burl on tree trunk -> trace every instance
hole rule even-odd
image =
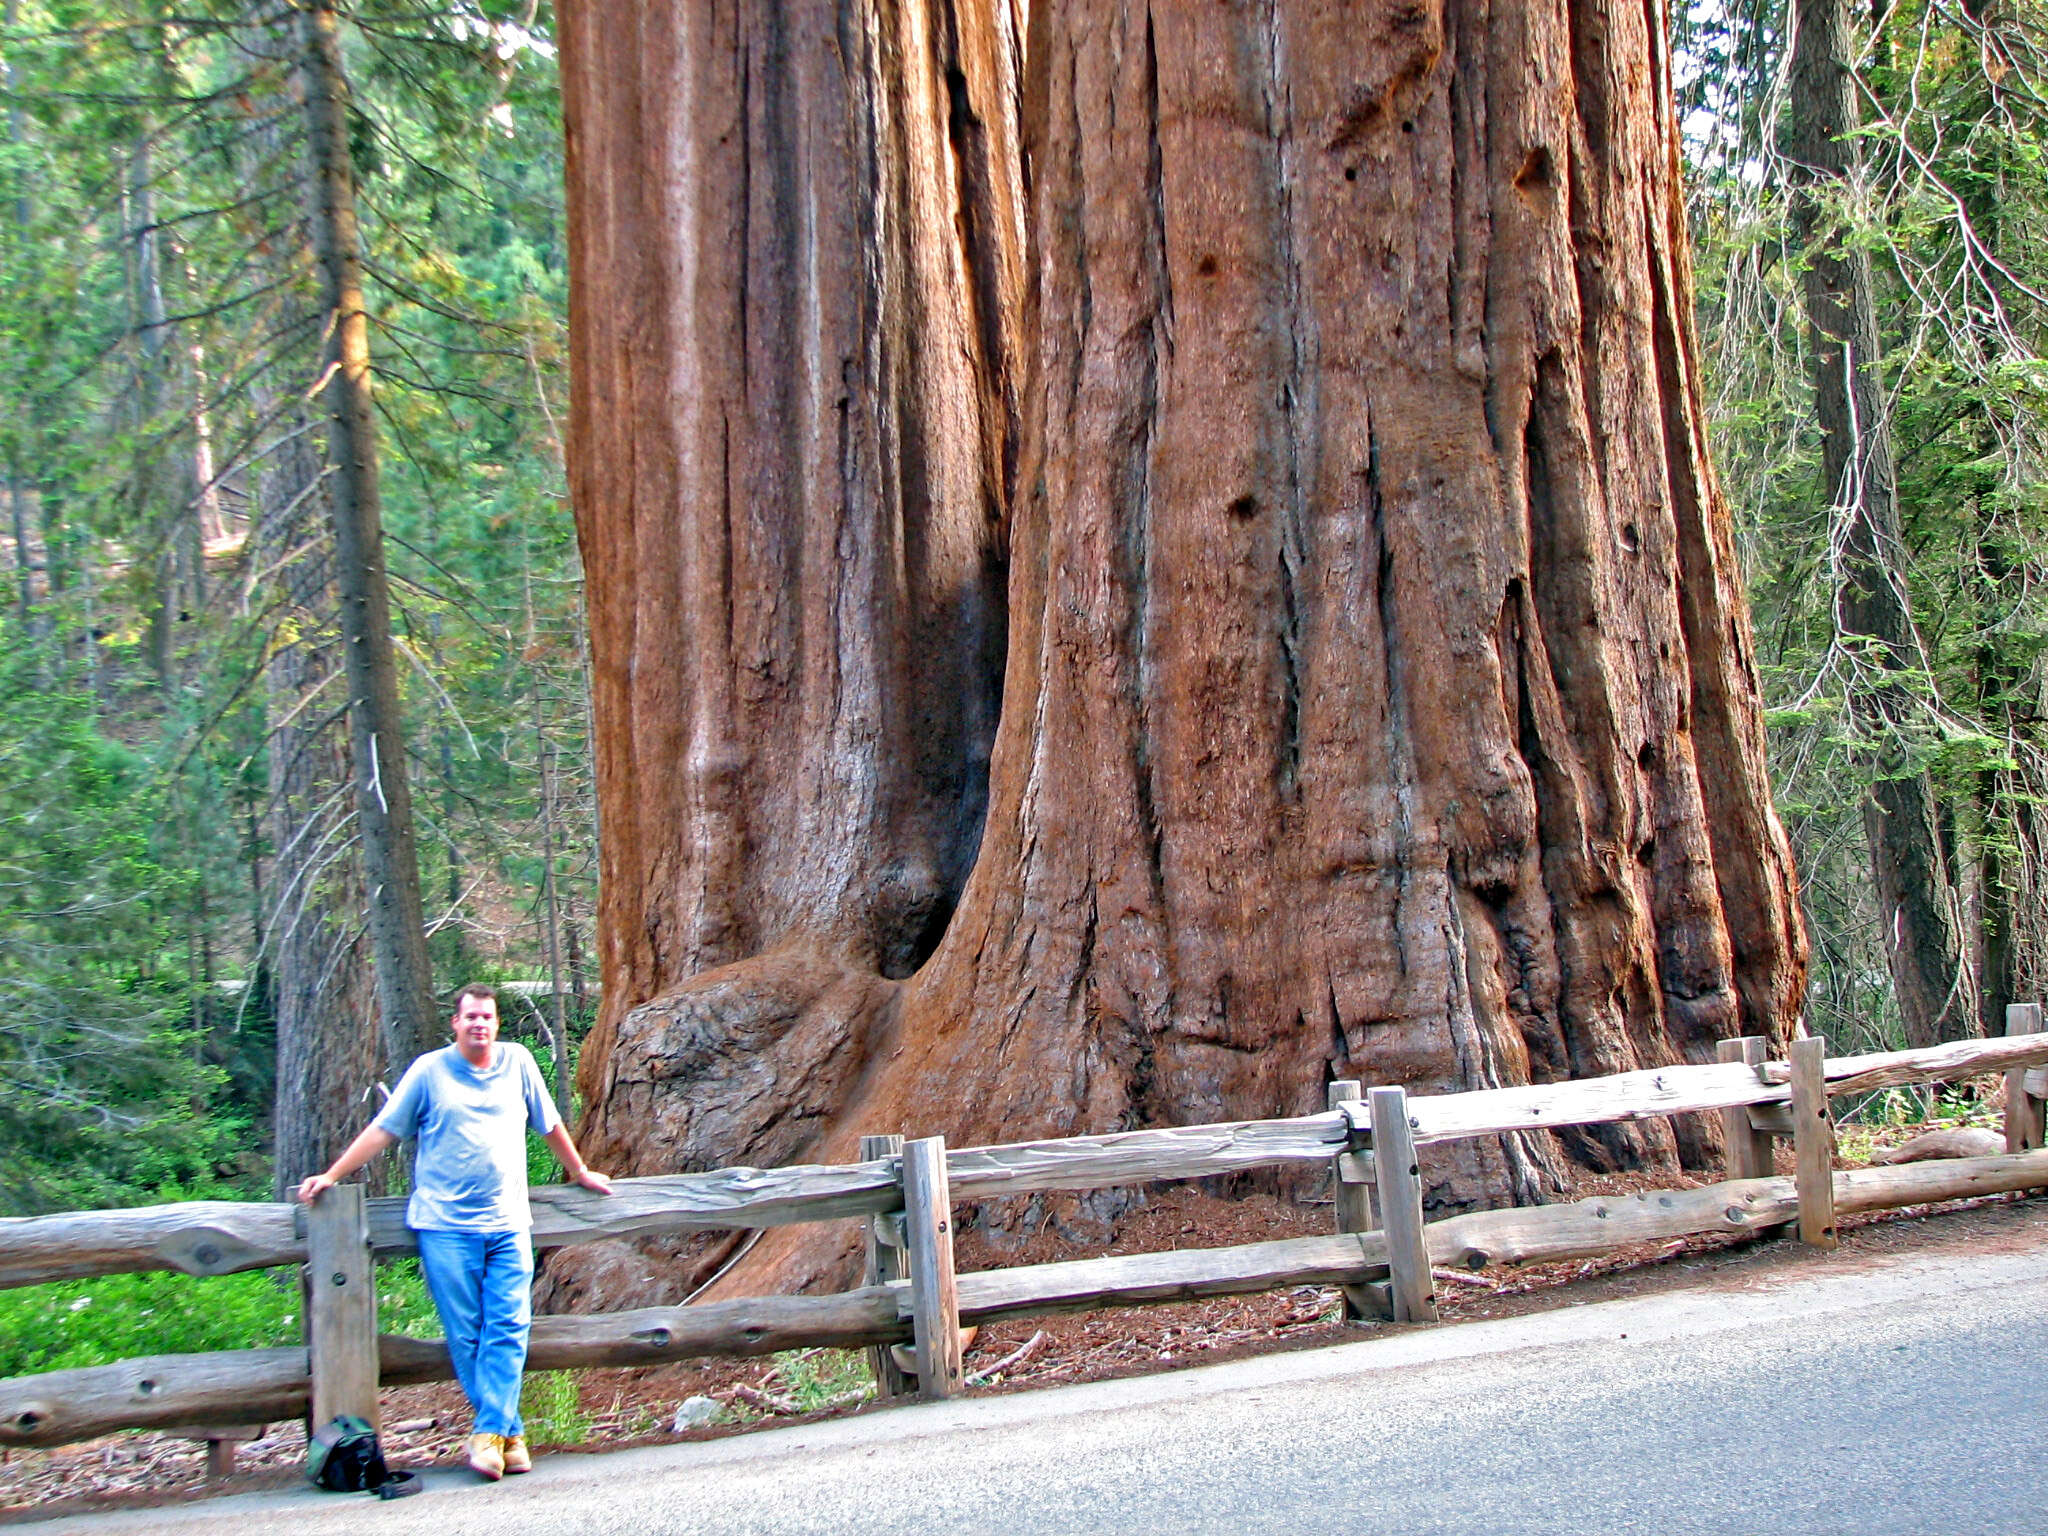
[[[605,1013],[582,1061],[589,1155],[629,1171],[850,1158],[860,1132],[941,1133],[962,1142],[1318,1110],[1332,1076],[1438,1090],[1711,1059],[1719,1038],[1789,1028],[1806,962],[1787,847],[1769,804],[1756,682],[1729,526],[1706,456],[1667,56],[1650,7],[1453,0],[1161,7],[1040,0],[1022,25],[1004,0],[712,7],[588,0],[561,8],[574,275],[572,489],[589,579],[599,739]],[[1438,1203],[1540,1196],[1559,1148],[1512,1138],[1431,1170]],[[825,1279],[839,1252],[803,1229],[769,1235],[727,1286]],[[559,1293],[632,1300],[675,1284],[616,1250],[558,1269]],[[1656,1123],[1582,1138],[1568,1151],[1609,1162],[1699,1155]]]

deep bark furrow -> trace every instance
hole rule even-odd
[[[1166,886],[1165,850],[1152,744],[1158,735],[1149,717],[1157,688],[1152,620],[1154,603],[1152,505],[1156,489],[1155,432],[1163,353],[1171,366],[1172,289],[1166,261],[1166,211],[1158,143],[1158,74],[1154,18],[1149,8],[1145,14],[1143,107],[1153,150],[1145,160],[1146,212],[1144,263],[1153,294],[1149,313],[1134,317],[1130,324],[1142,337],[1128,431],[1136,435],[1125,472],[1131,491],[1122,501],[1130,509],[1123,576],[1129,613],[1127,666],[1130,718],[1127,750],[1150,896],[1162,912],[1171,910]],[[1157,959],[1165,968],[1169,1007],[1173,985],[1170,929],[1164,936],[1168,952]],[[1089,249],[1084,241],[1080,251],[1085,264]]]
[[[1304,562],[1305,527],[1309,517],[1305,483],[1315,477],[1319,452],[1312,425],[1319,416],[1315,339],[1317,318],[1302,285],[1297,205],[1291,189],[1301,174],[1291,95],[1287,83],[1287,47],[1278,3],[1267,6],[1263,60],[1268,132],[1272,142],[1268,169],[1277,260],[1283,277],[1271,319],[1284,337],[1280,486],[1274,511],[1279,606],[1277,628],[1280,687],[1279,760],[1276,767],[1278,801],[1289,810],[1298,809],[1300,787],[1303,612],[1299,588]]]

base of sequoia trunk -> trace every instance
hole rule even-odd
[[[961,1106],[990,1099],[947,1074],[931,1076],[929,1059],[905,1053],[895,1038],[902,986],[796,946],[703,974],[685,988],[637,1008],[619,1020],[580,1140],[593,1164],[630,1177],[727,1167],[854,1161],[862,1133],[943,1134],[962,1147],[1031,1133],[994,1134]],[[544,1310],[582,1312],[678,1303],[689,1298],[834,1290],[855,1283],[860,1233],[850,1222],[581,1245],[549,1254],[537,1296]],[[1476,1208],[1544,1202],[1565,1188],[1565,1162],[1602,1171],[1696,1165],[1719,1155],[1707,1117],[1682,1136],[1661,1121],[1564,1133],[1459,1142],[1423,1149],[1425,1212],[1433,1220]],[[1073,1237],[1107,1233],[1143,1191],[1106,1190],[991,1202],[962,1216],[1001,1244],[1051,1227]],[[1208,1183],[1218,1193],[1258,1189],[1298,1199],[1318,1198],[1328,1174],[1306,1166]],[[1052,1135],[1130,1128],[1144,1117],[1128,1113],[1119,1124],[1062,1128]],[[1323,1091],[1318,1082],[1304,1085],[1304,1100]],[[1275,1111],[1310,1113],[1320,1102]]]

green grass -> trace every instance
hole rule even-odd
[[[790,1400],[803,1412],[816,1411],[851,1395],[871,1395],[873,1384],[865,1351],[814,1349],[781,1354],[775,1357],[776,1365],[771,1379],[775,1393]]]
[[[216,1277],[198,1277],[166,1272],[115,1275],[0,1291],[0,1378],[104,1364],[136,1356],[269,1347],[298,1343],[301,1338],[297,1271],[285,1268]],[[397,1260],[378,1265],[379,1330],[429,1339],[441,1333],[416,1260]]]
[[[283,1346],[302,1341],[298,1279],[295,1269],[281,1268],[216,1277],[197,1277],[171,1272],[114,1275],[0,1291],[0,1378],[106,1364],[133,1357]],[[378,1264],[379,1331],[419,1338],[438,1338],[442,1331],[416,1259],[398,1259]],[[549,1147],[538,1137],[526,1138],[531,1184],[558,1183],[564,1176]],[[250,1198],[250,1192],[215,1183],[150,1190],[151,1199]],[[403,1194],[402,1164],[393,1165],[392,1194]],[[534,1044],[546,1070],[544,1048]]]
[[[0,1378],[106,1364],[133,1357],[283,1346],[302,1341],[297,1271],[280,1268],[218,1277],[198,1277],[169,1272],[115,1275],[0,1291]],[[439,1338],[441,1329],[416,1259],[383,1261],[377,1268],[380,1331],[420,1338]],[[563,1176],[550,1150],[538,1137],[526,1139],[531,1183],[559,1182]],[[233,1198],[240,1192],[226,1188],[196,1187],[154,1192],[166,1199]],[[394,1177],[393,1193],[403,1193],[403,1177]]]
[[[590,1419],[580,1406],[580,1373],[575,1371],[552,1371],[527,1374],[522,1385],[520,1408],[526,1439],[537,1445],[573,1445],[582,1443],[588,1434]]]

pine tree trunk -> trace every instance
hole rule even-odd
[[[2031,769],[2041,762],[2039,682],[2009,639],[1986,628],[1976,646],[1977,717],[1998,734],[2014,762],[2009,766],[1987,767],[1976,773],[1976,887],[1975,974],[1978,1033],[1987,1037],[2004,1034],[2007,1007],[2028,997],[2021,958],[2039,947],[2040,920],[2031,893],[2041,861],[2034,823]],[[1977,572],[1994,603],[2016,605],[2022,598],[2024,573],[2009,558],[2005,535],[1996,525],[1988,484],[1978,498]],[[1988,422],[1979,428],[1979,459],[1995,461],[2000,447]]]
[[[1705,455],[1669,75],[1654,12],[1597,3],[1147,6],[1039,0],[1021,74],[1008,11],[876,2],[841,30],[739,16],[703,30],[664,6],[564,6],[577,399],[569,460],[592,604],[604,861],[604,1009],[581,1070],[592,1154],[637,1170],[850,1155],[862,1131],[986,1139],[1317,1110],[1332,1076],[1437,1088],[1547,1079],[1712,1056],[1726,1035],[1787,1032],[1803,988],[1804,952],[1786,846],[1768,803],[1755,679],[1729,528]],[[984,707],[917,716],[921,688],[955,700],[996,633],[951,592],[987,591],[990,553],[1007,555],[1007,659],[985,804],[976,786]],[[1513,1139],[1429,1168],[1433,1204],[1540,1196],[1557,1149]],[[554,1267],[559,1298],[656,1294],[659,1263],[598,1252]],[[726,1287],[824,1278],[842,1255],[772,1232]],[[1656,1124],[1577,1139],[1575,1151],[1608,1164],[1707,1151]],[[916,818],[855,812],[952,804],[966,836],[921,857]],[[994,528],[949,587],[930,573],[943,536]],[[654,681],[717,660],[719,688]],[[866,714],[846,681],[858,664],[880,680]]]
[[[382,543],[377,443],[347,109],[348,94],[334,9],[315,0],[300,9],[300,76],[308,134],[309,218],[322,289],[328,488],[334,538],[336,588],[340,599],[358,820],[368,891],[369,923],[387,1065],[396,1072],[437,1041],[438,1027],[428,955]]]
[[[144,128],[131,158],[129,207],[134,221],[132,256],[138,344],[134,486],[138,518],[146,548],[153,546],[152,588],[148,602],[148,648],[151,667],[161,687],[173,681],[181,606],[178,576],[178,510],[175,504],[175,483],[161,437],[168,397],[167,343],[169,334],[161,276],[160,236],[155,219],[154,163],[149,129]]]
[[[35,636],[34,619],[35,595],[33,577],[34,563],[20,475],[10,468],[6,476],[6,493],[8,498],[17,571],[17,598],[18,618],[24,640]]]
[[[37,615],[34,600],[34,559],[24,501],[29,487],[22,471],[23,460],[39,461],[42,448],[38,406],[26,399],[16,406],[18,417],[6,456],[6,485],[12,519],[17,566],[19,609],[25,639],[46,640],[55,632],[55,611]],[[0,87],[8,94],[7,139],[25,167],[30,163],[26,147],[25,113],[19,92],[14,59],[12,54],[0,59]],[[64,591],[63,563],[58,541],[51,537],[50,498],[39,495],[43,537],[42,558],[45,596],[54,600]],[[18,190],[10,210],[18,241],[24,252],[33,246],[31,229],[33,206],[26,192],[30,180],[24,168],[14,172]],[[0,23],[11,35],[19,20],[19,0],[6,0],[0,11]]]
[[[335,593],[328,542],[310,536],[326,511],[317,483],[323,467],[304,436],[292,435],[257,469],[255,538],[261,567],[277,569],[275,606],[287,637],[275,647],[267,672],[270,843],[273,851],[264,926],[276,1024],[277,1068],[273,1116],[276,1186],[281,1199],[306,1175],[328,1167],[376,1107],[371,1092],[383,1062],[372,965],[359,916],[363,902],[362,858],[347,834],[350,777],[345,726],[337,717],[343,693],[329,682],[339,666],[332,640]],[[381,1190],[385,1167],[371,1166],[370,1179]]]
[[[1815,411],[1823,436],[1823,483],[1846,519],[1837,612],[1842,634],[1866,644],[1852,664],[1870,669],[1852,693],[1860,730],[1872,745],[1866,766],[1874,779],[1863,815],[1889,960],[1909,1044],[1920,1046],[1973,1034],[1976,1026],[1950,855],[1943,845],[1932,783],[1910,759],[1912,724],[1919,707],[1913,680],[1927,676],[1927,662],[1906,596],[1894,463],[1869,254],[1848,243],[1839,212],[1829,209],[1856,165],[1859,118],[1851,63],[1850,16],[1846,0],[1797,0],[1794,17],[1788,150],[1794,174],[1794,219],[1806,256],[1803,289],[1812,347]]]

